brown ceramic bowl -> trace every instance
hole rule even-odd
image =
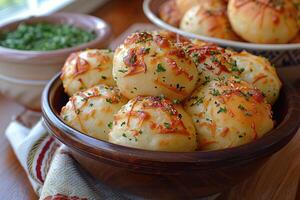
[[[279,98],[274,108],[274,117],[277,122],[277,126],[270,133],[259,139],[251,143],[238,147],[222,150],[203,152],[175,153],[150,151],[137,149],[126,147],[95,139],[79,132],[65,124],[59,117],[60,110],[66,103],[68,99],[67,95],[63,92],[63,88],[58,74],[50,81],[44,90],[42,98],[42,108],[45,125],[50,133],[54,135],[57,139],[67,146],[73,157],[92,175],[106,184],[126,193],[150,199],[176,199],[193,198],[211,195],[226,190],[250,176],[273,154],[279,150],[289,142],[296,132],[300,123],[300,98],[291,87],[284,84]]]
[[[47,51],[30,51],[10,49],[0,46],[0,89],[1,93],[21,103],[29,108],[36,109],[40,109],[40,97],[43,89],[47,82],[60,70],[68,56],[73,52],[89,48],[103,48],[108,44],[111,33],[110,27],[107,23],[100,19],[92,16],[79,14],[67,13],[57,13],[49,15],[28,18],[2,25],[0,27],[1,32],[9,30],[13,30],[21,23],[28,23],[30,24],[40,22],[47,22],[57,24],[68,24],[88,30],[96,32],[96,38],[90,42],[69,48]]]

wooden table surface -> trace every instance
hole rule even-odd
[[[291,200],[296,199],[300,199],[300,188],[299,184],[300,170],[300,145],[298,145],[300,138],[300,130],[296,136],[285,148],[272,157],[262,169],[258,172],[256,176],[252,177],[247,181],[221,197],[218,199],[224,199],[237,200],[244,199],[249,200],[260,199],[277,200],[286,199]],[[32,189],[24,171],[21,167],[4,135],[4,130],[14,115],[18,114],[23,110],[22,106],[15,103],[10,100],[0,96],[0,130],[2,134],[0,138],[0,200],[29,200],[38,198]],[[91,14],[106,20],[106,21],[111,24],[114,36],[118,36],[131,25],[138,22],[149,22],[144,15],[142,9],[142,0],[112,0]],[[300,78],[300,70],[294,72],[290,72],[294,78]],[[260,174],[266,174],[263,176]]]

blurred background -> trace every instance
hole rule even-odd
[[[58,11],[65,11],[83,13],[88,13],[99,7],[104,4],[108,0],[86,0],[88,1],[80,0],[0,0],[0,9],[1,23],[13,20],[17,18],[21,18],[26,17],[32,15],[38,15],[47,14]]]
[[[132,24],[138,22],[149,22],[145,16],[142,10],[142,0],[75,0],[0,0],[0,24],[7,23],[16,20],[20,18],[25,18],[29,16],[35,16],[53,13],[56,12],[73,12],[77,13],[90,14],[101,18],[110,24],[114,24],[112,28],[114,35],[118,35],[125,30]],[[127,20],[121,20],[125,18]]]

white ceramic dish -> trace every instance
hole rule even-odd
[[[148,19],[156,25],[160,27],[177,33],[190,38],[194,38],[202,40],[209,42],[215,43],[223,47],[229,47],[239,51],[242,50],[246,50],[255,54],[263,56],[269,58],[271,62],[278,66],[288,66],[300,64],[300,43],[288,44],[258,44],[243,42],[234,41],[217,38],[199,35],[184,31],[176,27],[172,26],[161,20],[157,14],[159,8],[162,3],[167,0],[144,0],[143,7],[144,12]]]
[[[102,20],[93,16],[69,13],[56,13],[50,15],[28,18],[6,24],[0,26],[1,31],[12,30],[16,28],[18,24],[23,22],[28,23],[44,22],[69,24],[88,30],[93,30],[97,35],[95,39],[89,42],[74,47],[49,51],[27,51],[11,49],[0,47],[0,92],[4,95],[22,104],[27,108],[35,110],[40,110],[40,99],[43,88],[50,78],[60,70],[68,56],[73,52],[90,48],[100,48],[104,47],[108,44],[111,34],[110,26]]]

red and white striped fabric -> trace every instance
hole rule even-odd
[[[18,159],[26,172],[34,190],[35,190],[40,200],[87,200],[110,199],[128,199],[128,198],[116,192],[99,182],[94,180],[80,168],[67,152],[64,146],[57,143],[55,139],[48,134],[40,121],[30,130],[16,121],[12,121],[6,130],[6,136],[11,144]]]

